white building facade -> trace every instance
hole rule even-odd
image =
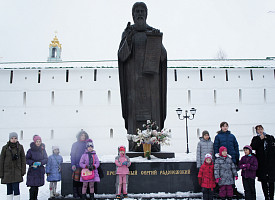
[[[33,134],[40,134],[48,149],[53,145],[60,145],[62,155],[69,155],[71,145],[75,140],[76,133],[82,129],[86,130],[94,141],[95,147],[99,154],[115,154],[118,145],[128,145],[121,110],[117,61],[87,62],[63,62],[36,62],[14,63],[0,63],[0,144],[3,145],[8,139],[8,133],[14,131],[19,134],[19,138],[24,145],[31,143]],[[200,135],[203,130],[208,130],[213,140],[219,128],[219,123],[226,120],[229,124],[229,128],[239,141],[240,148],[249,143],[255,133],[252,128],[261,123],[268,134],[275,134],[275,60],[269,59],[258,59],[248,60],[188,60],[168,61],[167,117],[164,126],[172,130],[171,146],[163,147],[163,151],[186,152],[185,122],[179,120],[175,111],[179,106],[184,110],[194,107],[198,110],[193,121],[188,121],[190,150],[194,152]]]

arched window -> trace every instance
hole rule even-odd
[[[56,48],[52,48],[52,58],[56,58]]]

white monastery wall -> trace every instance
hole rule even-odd
[[[81,129],[85,129],[94,140],[96,149],[99,154],[115,154],[118,145],[127,145],[126,132],[121,112],[118,68],[49,68],[33,69],[0,69],[0,146],[8,140],[8,133],[14,131],[18,132],[20,141],[28,148],[34,134],[40,134],[49,151],[52,145],[59,145],[63,155],[68,155],[76,134]],[[221,121],[229,121],[230,130],[235,134],[241,147],[249,143],[254,133],[252,128],[258,124],[263,124],[267,133],[275,134],[275,119],[274,115],[275,105],[275,68],[168,68],[167,116],[165,127],[171,129],[172,133],[171,146],[163,147],[163,151],[185,152],[186,148],[185,121],[180,121],[175,111],[179,106],[184,110],[194,107],[198,110],[193,121],[188,120],[190,151],[194,152],[198,141],[198,137],[203,130],[208,130],[213,140]]]

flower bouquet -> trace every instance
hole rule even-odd
[[[168,142],[170,142],[169,138],[171,138],[171,133],[169,129],[163,128],[159,133],[158,131],[158,127],[156,123],[157,122],[152,122],[152,120],[147,120],[147,124],[143,124],[143,126],[144,130],[137,129],[137,135],[127,135],[128,139],[128,140],[132,140],[137,143],[138,146],[143,145],[144,152],[144,156],[145,155],[147,151],[151,152],[151,145],[154,144],[167,145],[171,144]],[[150,150],[147,149],[149,145],[150,149]]]

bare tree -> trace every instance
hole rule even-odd
[[[219,49],[216,55],[216,59],[227,59],[227,55],[226,54],[222,48],[219,48]]]

